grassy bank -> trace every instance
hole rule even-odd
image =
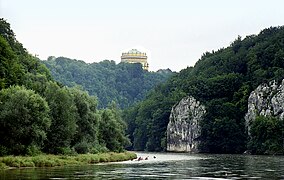
[[[49,155],[27,156],[12,156],[0,157],[0,169],[16,168],[25,167],[52,167],[56,166],[75,165],[92,164],[106,162],[115,162],[128,160],[136,158],[136,154],[129,152],[119,153],[109,152],[109,153],[87,154],[71,155],[73,156],[63,155]]]

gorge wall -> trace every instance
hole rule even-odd
[[[169,123],[167,127],[167,151],[182,152],[198,152],[199,139],[201,132],[200,122],[203,118],[204,114],[206,113],[205,106],[201,105],[199,101],[197,101],[193,96],[189,96],[182,99],[179,103],[172,107],[171,114],[170,113]]]
[[[248,130],[249,136],[250,134],[250,130],[251,124],[255,119],[256,117],[260,115],[277,117],[283,120],[284,114],[284,78],[280,84],[279,85],[276,81],[272,81],[267,84],[262,84],[260,85],[253,91],[251,93],[248,100],[248,111],[246,115],[245,116],[246,126]]]

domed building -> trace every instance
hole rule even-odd
[[[122,53],[121,60],[121,62],[132,63],[138,63],[142,64],[142,68],[145,70],[148,70],[149,66],[148,61],[147,63],[147,58],[146,53],[143,53],[139,51],[136,49],[132,49],[126,53]]]

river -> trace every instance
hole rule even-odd
[[[81,166],[43,168],[33,168],[15,169],[0,171],[0,180],[13,179],[284,179],[284,156],[263,156],[241,155],[223,155],[201,154],[175,153],[156,153],[136,152],[138,156],[144,159],[148,156],[148,160],[137,161],[137,160],[113,163],[109,163]]]

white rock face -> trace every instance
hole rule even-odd
[[[248,111],[246,115],[245,114],[246,125],[249,134],[250,136],[250,129],[251,123],[255,120],[256,116],[262,115],[267,116],[271,116],[278,117],[282,119],[283,119],[284,115],[284,79],[283,79],[281,84],[279,86],[276,81],[272,81],[268,84],[264,84],[260,85],[253,91],[251,93],[248,100]]]
[[[204,114],[206,113],[205,106],[201,105],[199,101],[195,101],[197,100],[191,96],[184,98],[176,105],[172,108],[168,126],[167,127],[167,151],[182,152],[198,152],[199,138],[201,133],[200,122],[203,118]]]

